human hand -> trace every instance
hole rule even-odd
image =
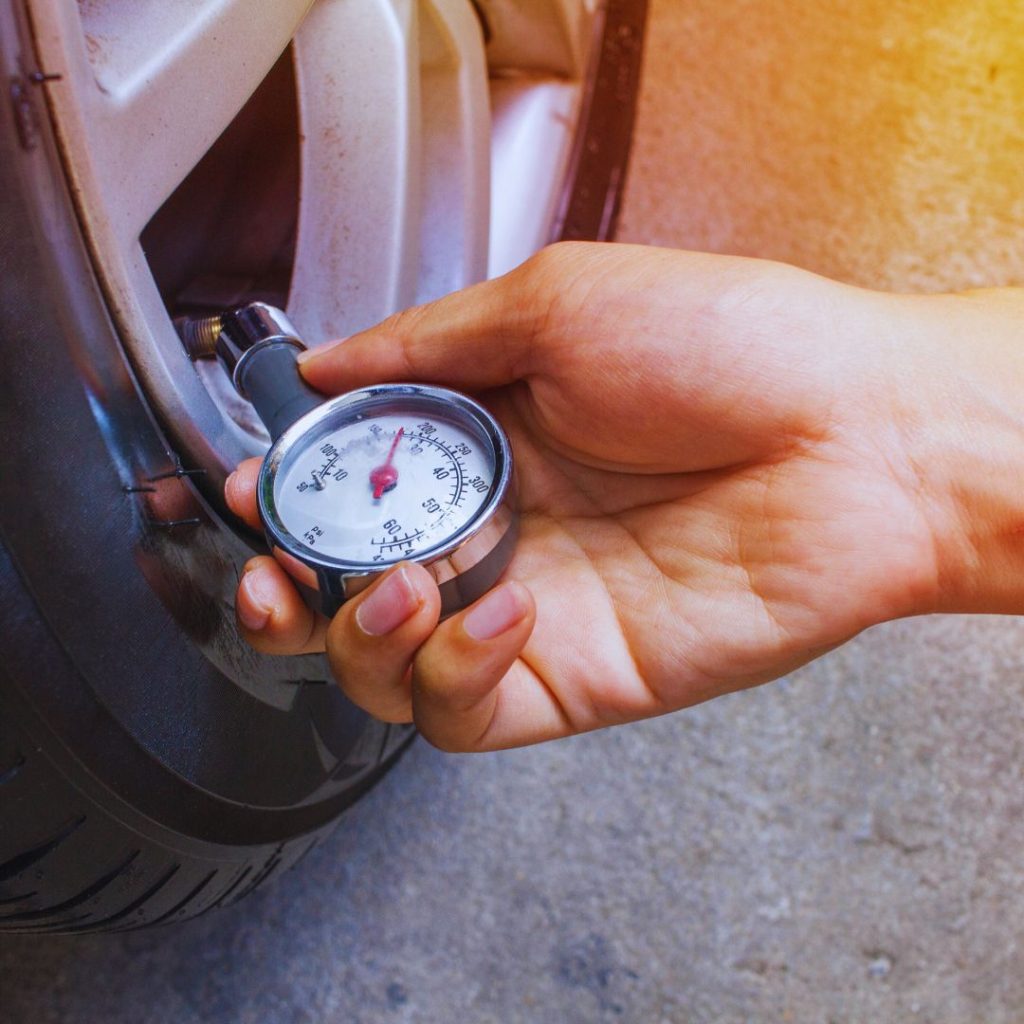
[[[310,384],[331,394],[382,381],[430,381],[476,393],[504,423],[515,449],[522,515],[522,538],[505,582],[470,608],[438,625],[438,593],[426,570],[407,562],[346,604],[330,624],[306,607],[283,570],[269,557],[250,562],[236,598],[242,632],[260,650],[283,654],[325,649],[348,697],[382,719],[414,720],[427,738],[445,749],[482,750],[525,744],[663,713],[782,675],[879,621],[956,605],[953,566],[968,560],[969,532],[950,501],[952,466],[922,468],[919,460],[948,434],[928,427],[929,414],[945,422],[940,390],[920,386],[938,343],[952,364],[949,323],[969,319],[962,296],[926,300],[861,291],[780,264],[645,248],[572,244],[552,247],[504,277],[395,316],[369,331],[310,353],[301,368]],[[250,460],[228,481],[227,500],[236,513],[257,526],[254,492],[258,460]],[[908,380],[924,394],[913,402],[904,389]]]

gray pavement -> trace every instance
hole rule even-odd
[[[1024,917],[1024,677],[1024,620],[933,618],[880,627],[784,681],[663,719],[531,750],[473,757],[442,755],[421,743],[302,866],[237,907],[177,928],[90,938],[7,937],[0,944],[0,1008],[10,1024],[277,1022],[569,1024],[576,1022],[887,1021],[1012,1022],[1024,1017],[1021,923]]]

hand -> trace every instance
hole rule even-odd
[[[952,498],[957,470],[948,460],[920,461],[955,432],[954,400],[927,386],[930,365],[937,381],[964,387],[979,374],[962,360],[952,325],[975,323],[980,305],[969,297],[912,298],[865,292],[774,263],[644,248],[574,244],[551,247],[505,277],[397,315],[369,331],[309,353],[302,370],[310,384],[330,394],[383,381],[432,381],[477,393],[508,429],[516,455],[523,517],[521,542],[504,583],[468,610],[438,625],[439,595],[425,569],[404,563],[346,605],[330,624],[305,607],[284,571],[269,557],[250,562],[236,598],[242,632],[260,650],[283,654],[325,649],[347,696],[381,719],[414,720],[427,738],[445,749],[478,750],[526,744],[671,711],[784,674],[881,620],[970,602],[958,581],[977,546]],[[258,460],[249,460],[228,480],[227,499],[235,513],[256,524],[254,489]],[[988,316],[1007,332],[1014,317],[999,311]]]

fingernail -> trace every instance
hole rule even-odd
[[[422,603],[408,576],[406,568],[400,568],[382,581],[358,607],[355,614],[356,622],[365,633],[374,636],[383,636],[393,631],[410,618]]]
[[[504,584],[489,594],[465,616],[463,627],[469,636],[478,641],[489,640],[503,633],[519,622],[524,616],[526,607],[518,588],[515,584]]]
[[[322,356],[332,351],[345,342],[348,338],[339,338],[299,353],[297,357],[297,361],[300,366],[305,365],[317,360]]]
[[[259,631],[265,627],[271,615],[273,604],[273,582],[260,568],[245,571],[240,583],[240,590],[244,591],[248,601],[237,601],[236,610],[240,621],[247,628],[253,631]]]

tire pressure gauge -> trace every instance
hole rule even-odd
[[[425,564],[440,585],[445,614],[469,604],[491,587],[511,558],[515,524],[511,506],[512,462],[508,441],[494,418],[477,403],[454,391],[421,385],[385,384],[333,398],[299,419],[280,436],[264,460],[258,483],[259,512],[271,545],[315,572],[319,590],[336,605],[369,583],[381,571],[405,558]]]
[[[511,559],[517,535],[512,452],[504,431],[487,410],[467,396],[445,388],[416,384],[382,384],[326,400],[303,383],[294,360],[304,347],[283,313],[259,302],[214,319],[178,322],[179,331],[193,356],[217,354],[240,393],[254,404],[274,440],[260,471],[257,494],[260,517],[273,552],[302,586],[316,592],[322,609],[329,615],[391,566],[405,559],[425,565],[440,586],[443,616],[467,606],[493,586]]]

